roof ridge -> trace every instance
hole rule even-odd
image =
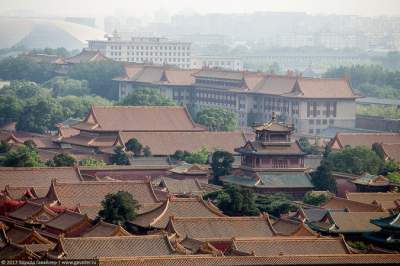
[[[82,241],[101,240],[107,240],[124,239],[122,240],[131,239],[162,239],[166,237],[166,235],[164,234],[155,234],[153,235],[139,235],[119,236],[88,236],[70,237],[66,237],[62,238],[65,240],[69,240],[78,241],[78,240]]]

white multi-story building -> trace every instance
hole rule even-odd
[[[198,69],[205,67],[214,68],[224,69],[227,70],[242,71],[243,69],[243,62],[240,58],[234,57],[229,57],[209,56],[193,56],[191,60],[191,68]]]
[[[187,42],[180,42],[172,41],[166,38],[152,37],[133,37],[128,40],[121,39],[117,33],[113,36],[104,41],[96,41],[88,40],[89,50],[96,49],[94,50],[99,50],[107,57],[116,61],[132,62],[137,63],[148,63],[161,65],[165,64],[177,66],[181,68],[186,69],[191,67],[191,43]]]

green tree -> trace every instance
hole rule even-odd
[[[135,106],[172,106],[176,104],[168,98],[162,95],[159,90],[150,88],[139,88],[137,89],[136,89],[123,99],[121,103],[122,105]]]
[[[123,64],[119,62],[109,61],[104,61],[102,62],[82,63],[73,65],[68,72],[68,77],[77,80],[87,80],[92,93],[104,97],[108,99],[117,99],[117,83],[113,81],[114,77],[121,76],[124,72]]]
[[[174,154],[172,156],[174,159],[179,160],[184,160],[184,157],[185,155],[184,151],[178,150],[176,150]]]
[[[131,138],[133,139],[129,139],[125,144],[126,149],[129,151],[133,152],[135,156],[139,156],[141,154],[143,146],[136,138]]]
[[[81,118],[85,117],[89,110],[92,105],[110,106],[112,103],[106,99],[99,96],[84,96],[80,97],[71,95],[57,98],[58,101],[62,108],[64,118]]]
[[[128,165],[130,164],[128,155],[125,152],[122,147],[117,147],[114,149],[114,153],[110,156],[110,160],[112,164],[123,165]]]
[[[222,210],[226,215],[233,216],[251,216],[258,215],[259,211],[256,206],[255,200],[256,196],[251,190],[242,188],[238,186],[232,185],[226,185],[223,189],[217,196],[216,200],[218,208]]]
[[[44,165],[40,159],[38,152],[35,148],[28,147],[24,145],[22,145],[16,150],[12,150],[8,152],[5,156],[3,163],[3,166],[10,167],[39,167]]]
[[[17,130],[34,132],[37,133],[43,133],[49,130],[54,130],[56,124],[64,120],[64,117],[62,108],[54,98],[45,97],[47,98],[41,98],[29,100],[23,108],[16,125]]]
[[[47,163],[48,166],[61,167],[74,166],[76,163],[76,159],[72,156],[68,154],[61,154],[63,153],[55,155],[51,161]]]
[[[312,173],[312,180],[311,180],[313,184],[317,190],[329,191],[333,193],[335,193],[337,189],[336,186],[336,182],[332,175],[332,164],[329,160],[323,159],[318,167],[314,173]]]
[[[78,80],[72,79],[65,77],[57,76],[48,81],[43,84],[44,87],[51,89],[52,92],[54,96],[65,96],[69,95],[82,96],[90,94],[90,90],[88,86],[88,82],[85,80]]]
[[[146,157],[151,157],[152,155],[150,147],[146,145],[143,149],[143,155]]]
[[[325,193],[318,193],[311,191],[312,192],[307,192],[304,197],[303,202],[306,204],[317,206],[319,206],[328,200],[328,195]]]
[[[138,210],[140,206],[137,200],[134,199],[133,195],[125,191],[118,191],[117,193],[113,193],[107,194],[105,198],[102,202],[102,209],[99,211],[98,216],[107,222],[115,224],[120,224],[126,227],[128,226],[128,222],[134,219],[137,215]]]
[[[91,158],[85,158],[81,160],[80,159],[79,164],[80,166],[89,167],[99,167],[106,166],[106,163],[102,160],[98,160]]]
[[[327,159],[331,163],[333,170],[353,174],[359,175],[367,172],[371,174],[378,174],[380,170],[383,166],[383,162],[381,158],[373,151],[367,147],[358,146],[353,148],[351,147],[346,147],[339,151],[331,152]]]
[[[22,55],[15,58],[11,57],[6,58],[0,61],[0,79],[7,80],[25,80],[32,81],[40,83],[44,82],[50,79],[56,75],[55,69],[55,65],[47,63],[38,63],[27,57]]]
[[[4,140],[1,140],[0,143],[0,153],[6,153],[10,151],[12,146]]]
[[[208,163],[208,159],[209,153],[206,147],[202,147],[201,149],[193,152],[192,153],[184,152],[184,161],[186,161],[188,163],[193,164],[197,163],[198,164],[206,164]]]
[[[27,100],[27,99],[50,96],[51,95],[49,90],[38,85],[37,83],[29,81],[13,80],[15,81],[11,81],[9,86],[6,86],[2,88],[2,95],[14,96],[18,98],[16,99],[23,100]]]
[[[237,120],[235,113],[227,109],[221,108],[209,108],[201,111],[197,113],[196,118],[196,122],[205,126],[212,131],[233,131],[236,127]]]
[[[212,160],[211,165],[213,171],[214,179],[214,183],[218,185],[221,185],[221,181],[219,179],[220,175],[221,176],[229,175],[232,171],[232,163],[234,162],[234,158],[232,154],[226,151],[215,151],[212,156]]]
[[[0,125],[2,125],[8,123],[17,121],[19,117],[19,115],[22,109],[22,104],[20,100],[17,97],[8,95],[0,95]]]
[[[309,141],[306,137],[301,137],[298,142],[300,146],[303,151],[304,152],[308,154],[319,154],[321,153],[317,145],[311,145]]]
[[[280,217],[281,214],[285,214],[289,212],[290,211],[294,211],[298,208],[292,203],[290,198],[288,195],[281,193],[274,193],[276,194],[264,195],[259,195],[256,199],[256,205],[258,209],[262,212],[265,212],[276,217]]]

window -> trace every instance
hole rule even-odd
[[[273,163],[272,167],[275,168],[288,168],[288,161],[283,159],[273,159],[272,163]]]
[[[316,122],[317,125],[320,125],[321,124],[321,120],[319,119],[317,119]]]
[[[312,134],[314,133],[314,130],[313,129],[309,129],[309,133]]]
[[[334,124],[334,120],[332,119],[330,119],[329,122],[330,125],[333,125]]]
[[[310,119],[309,122],[310,125],[313,125],[314,124],[314,120],[312,119]]]
[[[326,125],[327,124],[327,120],[325,119],[323,119],[322,122],[322,124]]]

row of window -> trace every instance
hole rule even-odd
[[[131,52],[133,53],[127,52],[127,55],[135,55],[140,56],[138,55],[145,56],[187,56],[189,57],[190,55],[190,53],[179,53],[181,52],[175,53],[176,52],[170,53],[172,52],[166,53],[168,52],[162,53],[163,52],[157,53],[156,51],[153,55],[153,52],[135,52],[137,53]],[[115,52],[111,51],[110,54],[112,56],[117,55],[121,56],[121,52]],[[190,59],[188,58],[188,63]]]
[[[189,47],[181,46],[142,46],[136,45],[138,46],[129,46],[125,47],[129,50],[132,49],[132,50],[136,49],[137,50],[175,50],[187,50],[191,49]],[[111,45],[110,48],[112,50],[121,50],[123,46],[119,45]]]
[[[310,119],[309,122],[310,125],[315,125],[313,124],[319,125],[321,124],[326,125],[328,122],[328,120],[326,119],[315,119],[317,120]],[[331,125],[334,124],[334,120],[333,119],[329,119],[329,124]]]

